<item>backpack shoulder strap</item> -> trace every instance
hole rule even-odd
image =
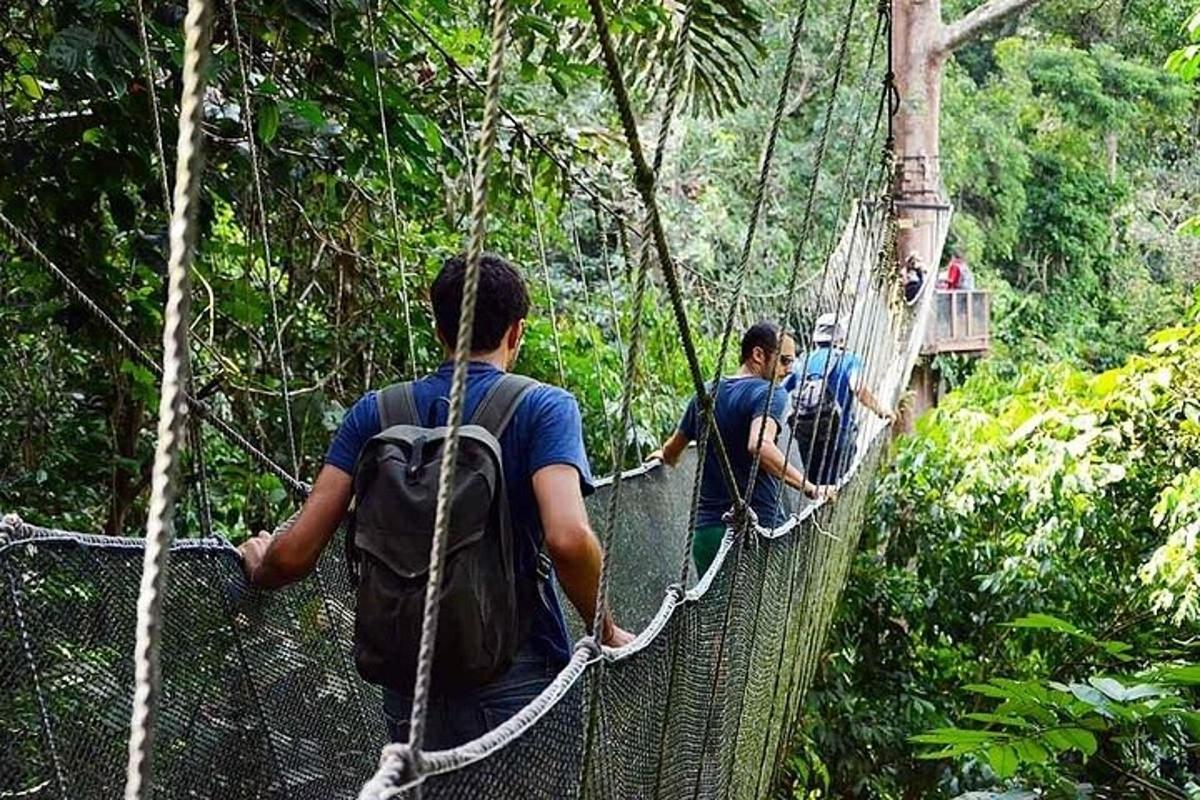
[[[527,391],[539,385],[538,381],[528,377],[506,373],[494,383],[480,403],[472,417],[471,423],[483,427],[499,440],[516,410],[517,406]]]
[[[385,430],[395,425],[422,425],[421,420],[414,399],[412,382],[405,382],[389,386],[378,392],[379,421],[381,430]]]

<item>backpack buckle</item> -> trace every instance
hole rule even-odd
[[[553,564],[551,559],[544,550],[539,550],[537,555],[536,564],[536,572],[537,576],[540,581],[549,581],[552,573]]]
[[[418,481],[424,471],[425,465],[424,450],[428,441],[426,435],[420,435],[412,442],[412,451],[406,473],[406,478],[409,483],[414,483]]]

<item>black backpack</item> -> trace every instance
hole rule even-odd
[[[819,482],[827,475],[826,462],[835,463],[838,456],[837,446],[844,422],[841,408],[830,383],[840,365],[836,364],[831,367],[827,365],[820,370],[806,373],[797,389],[793,391],[791,424],[806,473],[813,482]]]
[[[435,518],[440,468],[448,427],[424,427],[415,406],[411,382],[389,387],[378,394],[381,432],[366,442],[356,463],[354,479],[356,509],[347,538],[347,555],[357,580],[354,649],[356,668],[366,681],[410,694],[414,682]],[[538,383],[530,378],[505,374],[490,388],[470,421],[460,431],[441,592],[438,634],[434,650],[433,689],[447,693],[482,686],[507,671],[529,628],[527,605],[534,589],[515,575],[515,542],[506,493],[499,440],[525,392]]]

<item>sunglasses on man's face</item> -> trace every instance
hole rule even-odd
[[[779,364],[785,367],[791,366],[795,360],[795,355],[779,355]]]

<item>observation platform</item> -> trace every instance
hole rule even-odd
[[[991,295],[987,290],[952,290],[936,289],[933,311],[921,350],[921,355],[930,356],[945,353],[958,353],[966,355],[982,356],[990,350],[990,315]]]

